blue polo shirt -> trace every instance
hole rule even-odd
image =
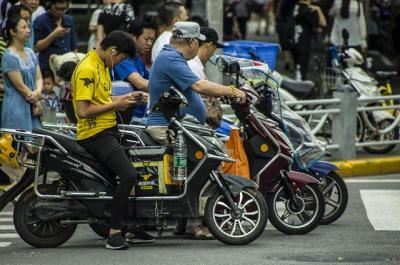
[[[138,56],[134,57],[136,58],[129,58],[124,60],[120,63],[114,67],[114,76],[115,80],[120,80],[124,81],[129,82],[127,79],[129,75],[136,72],[142,77],[147,80],[149,79],[149,73],[146,68],[143,60]],[[144,117],[147,105],[145,104],[140,106],[136,106],[133,111],[133,116],[138,118],[142,118]],[[134,91],[140,91],[135,87],[133,85]]]
[[[189,114],[195,117],[203,124],[205,123],[205,105],[200,95],[196,92],[192,90],[191,86],[195,83],[200,80],[190,69],[186,60],[183,55],[170,45],[165,45],[153,64],[149,80],[150,102],[150,110],[152,110],[160,97],[169,87],[173,86],[180,90],[184,94],[188,101],[188,107],[182,109],[183,114]],[[168,121],[162,113],[158,112],[150,112],[149,116],[147,120],[147,125],[150,126],[168,125]]]
[[[75,50],[77,46],[76,43],[75,26],[72,17],[65,14],[62,19],[62,25],[72,25],[70,32],[66,34],[62,37],[55,39],[46,49],[39,53],[39,62],[41,70],[49,69],[49,59],[50,55],[55,54],[60,55]],[[41,15],[35,19],[33,24],[34,34],[34,44],[43,39],[47,37],[57,26],[54,18],[48,10],[47,12]]]

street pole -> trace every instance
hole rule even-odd
[[[342,85],[340,90],[334,92],[334,98],[339,98],[340,102],[339,107],[340,111],[337,115],[333,115],[332,120],[332,136],[333,144],[339,144],[339,149],[332,152],[332,157],[337,160],[350,160],[356,158],[356,149],[355,145],[357,133],[357,94],[351,90],[351,88],[347,85]]]
[[[223,0],[205,0],[205,11],[206,17],[209,22],[209,27],[214,28],[217,32],[221,43],[223,39]],[[222,73],[214,70],[217,68],[210,66],[208,62],[206,68],[206,74],[209,80],[215,82],[222,84]],[[222,50],[218,49],[216,52],[216,54],[222,53]]]

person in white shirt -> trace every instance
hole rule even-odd
[[[218,42],[219,37],[215,29],[208,27],[201,27],[200,33],[206,36],[206,40],[201,42],[200,45],[197,56],[193,59],[188,62],[189,66],[194,74],[201,79],[207,79],[205,74],[204,67],[207,62],[214,53],[218,47],[223,49],[224,45]]]
[[[92,14],[89,24],[89,30],[91,33],[91,34],[88,41],[88,52],[95,48],[97,41],[97,33],[98,19],[100,15],[103,10],[104,6],[105,6],[111,2],[110,0],[101,0],[98,7]]]
[[[43,6],[40,5],[40,0],[21,0],[20,3],[25,5],[29,8],[31,9],[32,15],[32,16],[31,20],[33,24],[33,22],[37,17],[45,13],[46,11]]]
[[[152,49],[152,54],[151,61],[154,62],[156,58],[165,45],[170,43],[170,40],[172,36],[172,32],[173,26],[176,22],[184,21],[188,20],[188,16],[187,11],[183,4],[176,2],[168,2],[163,5],[159,11],[159,18],[161,24],[159,30],[161,33],[156,40]]]
[[[367,48],[367,43],[366,39],[367,35],[366,24],[364,12],[363,4],[361,0],[336,0],[329,14],[334,16],[334,20],[333,27],[331,33],[330,39],[331,43],[338,46],[343,45],[342,30],[347,29],[349,33],[350,37],[348,41],[349,46],[355,47],[363,49]]]
[[[208,27],[201,27],[200,33],[206,37],[206,40],[199,43],[199,49],[197,55],[194,59],[188,61],[188,64],[193,73],[201,79],[203,80],[207,80],[207,77],[205,73],[205,65],[212,55],[213,55],[217,48],[222,48],[225,46],[218,42],[219,37],[215,29]],[[201,224],[200,220],[195,219],[189,221],[187,232],[191,238],[196,239],[206,239],[213,238],[209,231],[208,228]],[[220,104],[218,99],[210,97],[205,97],[204,100],[205,104],[211,104],[211,100],[214,100],[218,102],[213,102],[213,104]],[[209,126],[214,127],[219,127],[215,124],[209,124],[214,122],[208,119],[209,116],[206,112],[206,122]],[[220,114],[222,116],[222,110]],[[206,110],[207,113],[207,107]]]

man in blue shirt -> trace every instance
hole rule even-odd
[[[58,55],[73,51],[76,51],[76,45],[75,28],[72,17],[65,14],[69,7],[69,0],[50,0],[51,7],[46,13],[38,17],[34,22],[33,29],[34,27],[34,39],[35,49],[39,54],[39,62],[42,72],[45,70],[49,70],[49,58],[53,53]]]
[[[122,80],[130,83],[133,87],[133,91],[141,91],[148,92],[148,85],[149,73],[146,68],[142,57],[149,55],[154,41],[157,29],[157,25],[151,17],[146,16],[137,18],[135,20],[128,24],[126,31],[131,34],[135,42],[136,50],[138,55],[134,58],[130,58],[126,59],[114,67],[114,76],[115,80]],[[142,122],[146,111],[147,103],[142,105],[133,107],[133,122]],[[146,93],[143,101],[147,102],[148,93]],[[113,91],[114,94],[119,95],[118,91]]]
[[[188,114],[194,116],[200,123],[205,124],[205,107],[200,94],[213,97],[223,96],[238,97],[242,103],[246,101],[246,97],[244,93],[233,86],[225,86],[206,80],[200,80],[191,70],[188,65],[187,61],[192,59],[197,55],[199,47],[199,41],[205,41],[206,37],[200,33],[200,26],[194,22],[176,22],[174,26],[172,35],[170,45],[165,45],[153,64],[149,79],[150,107],[151,111],[147,120],[147,131],[152,137],[155,140],[162,144],[165,143],[167,127],[169,123],[164,115],[155,106],[161,96],[169,87],[174,86],[184,94],[188,101],[188,106],[182,110],[184,114]]]

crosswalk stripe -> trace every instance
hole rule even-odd
[[[0,248],[3,247],[7,247],[11,245],[13,243],[11,242],[0,242]]]
[[[0,233],[0,239],[12,239],[19,238],[19,235],[16,233]]]
[[[11,222],[12,223],[13,222],[13,218],[9,217],[10,218],[0,218],[0,222]]]
[[[400,179],[345,179],[345,182],[348,183],[400,183]]]
[[[0,216],[12,216],[13,214],[14,213],[10,211],[8,212],[0,212]]]
[[[0,230],[15,230],[15,226],[13,225],[0,225]]]
[[[361,197],[365,207],[368,218],[371,224],[375,230],[380,231],[400,231],[400,210],[398,207],[398,203],[400,200],[400,190],[360,190]]]

